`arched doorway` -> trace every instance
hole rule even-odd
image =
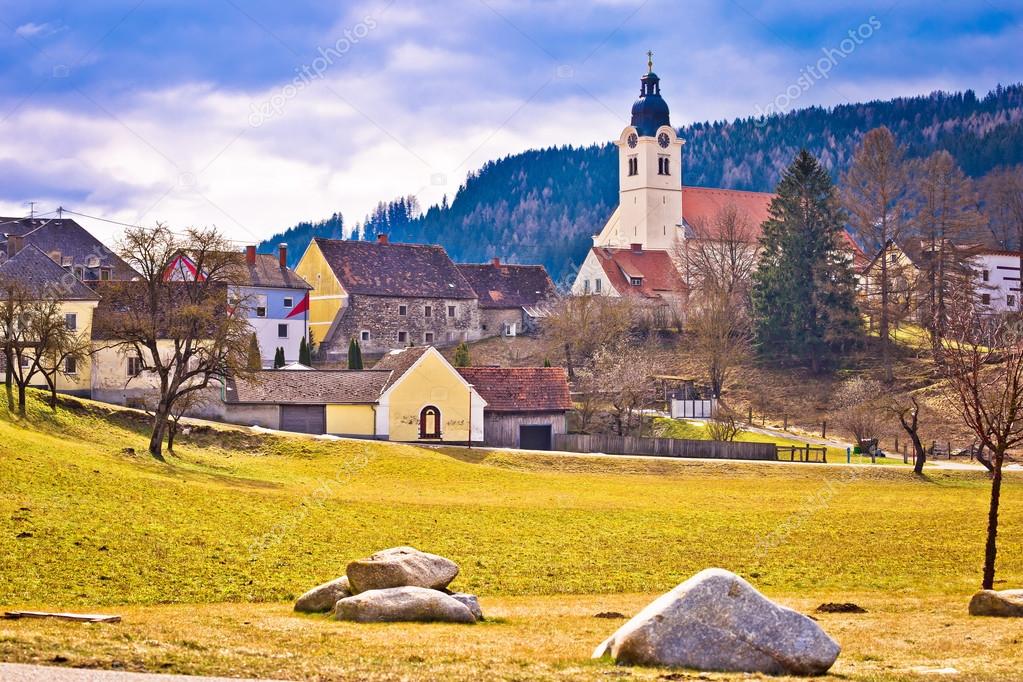
[[[441,417],[440,410],[434,406],[428,406],[423,408],[420,414],[419,438],[423,439],[436,439],[441,437]]]

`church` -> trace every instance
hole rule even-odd
[[[573,295],[596,294],[627,297],[648,306],[666,308],[681,316],[689,290],[684,264],[687,240],[714,238],[706,230],[724,210],[735,210],[752,228],[746,236],[752,243],[759,239],[761,225],[767,218],[773,194],[767,193],[683,186],[683,150],[685,142],[670,123],[669,108],[660,91],[660,79],[653,71],[652,54],[647,73],[641,77],[640,95],[632,107],[630,123],[614,143],[619,151],[620,203],[592,244],[571,288]]]

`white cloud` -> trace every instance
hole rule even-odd
[[[45,37],[58,32],[62,28],[49,23],[36,24],[38,23],[28,22],[17,27],[15,30],[16,35],[24,38]]]

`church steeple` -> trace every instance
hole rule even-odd
[[[653,137],[660,126],[670,126],[670,118],[668,105],[660,95],[659,78],[653,71],[652,51],[648,51],[648,72],[641,79],[641,90],[640,95],[633,105],[631,115],[631,125],[636,128],[640,136]]]

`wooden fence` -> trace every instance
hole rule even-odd
[[[784,461],[815,462],[827,463],[827,448],[823,446],[818,446],[805,445],[801,446],[777,446],[778,459]]]
[[[653,438],[596,434],[555,434],[554,439],[554,449],[563,451],[583,453],[597,453],[631,455],[643,455],[684,458],[702,458],[748,460],[778,460],[777,449],[775,443],[759,442],[723,442],[704,440],[688,440],[664,438]]]

